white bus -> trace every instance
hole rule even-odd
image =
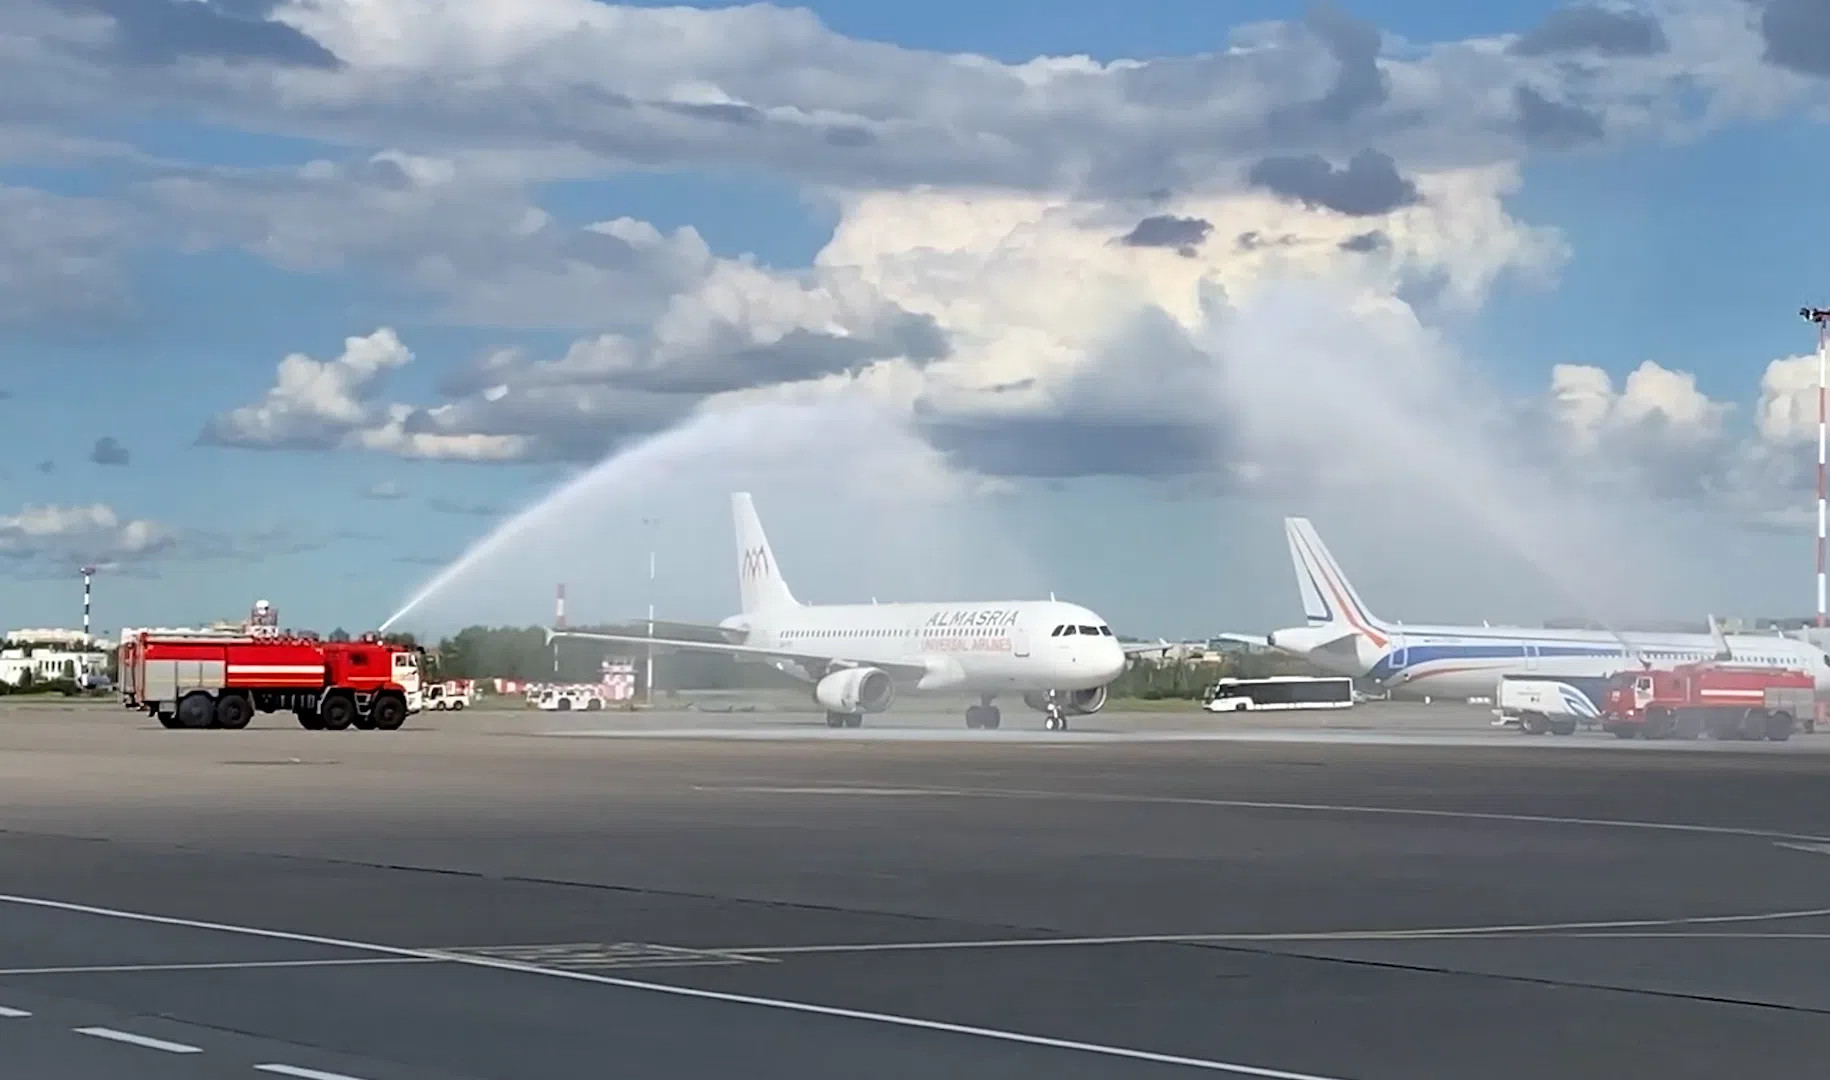
[[[1203,708],[1212,712],[1352,707],[1355,702],[1352,678],[1342,677],[1277,676],[1256,679],[1224,678],[1211,685],[1203,695]]]

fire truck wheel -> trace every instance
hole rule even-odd
[[[175,729],[181,726],[175,713],[169,712],[161,711],[157,713],[157,718],[163,728],[170,729]]]
[[[314,710],[295,710],[295,714],[301,727],[307,730],[322,730],[324,725],[320,714]]]
[[[346,694],[334,694],[324,698],[320,707],[320,715],[323,728],[327,730],[344,730],[349,728],[356,717],[357,711],[354,700]]]
[[[178,726],[188,729],[200,729],[209,727],[214,719],[214,704],[209,694],[196,690],[180,700],[177,711]]]
[[[376,697],[372,705],[370,718],[376,728],[390,731],[399,729],[405,721],[407,714],[406,702],[393,694]]]
[[[1771,713],[1767,718],[1766,737],[1773,741],[1787,741],[1791,737],[1793,726],[1793,717],[1784,711]]]
[[[244,697],[232,694],[226,694],[217,701],[215,711],[215,726],[226,729],[241,729],[246,727],[251,720],[254,712],[252,704]]]
[[[377,726],[372,708],[370,714],[364,715],[359,710],[352,720],[352,726],[358,730],[374,730]]]

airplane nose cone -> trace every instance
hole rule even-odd
[[[1127,662],[1127,658],[1122,647],[1112,642],[1107,646],[1101,659],[1104,676],[1108,679],[1114,679],[1124,672]]]

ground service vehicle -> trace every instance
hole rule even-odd
[[[422,697],[422,709],[427,710],[462,710],[474,702],[476,695],[474,685],[470,680],[449,680],[442,683],[431,683],[424,687]]]
[[[1343,677],[1277,676],[1257,679],[1225,678],[1217,681],[1203,694],[1203,708],[1213,712],[1351,707],[1355,702],[1352,679]]]
[[[384,643],[373,633],[355,641],[327,642],[310,635],[282,634],[251,626],[249,633],[138,632],[121,643],[120,660],[123,705],[155,715],[166,728],[244,728],[256,712],[293,711],[301,726],[311,730],[396,729],[420,706],[421,659],[418,649]]]
[[[1498,685],[1494,713],[1504,718],[1517,718],[1521,732],[1528,734],[1541,734],[1547,731],[1559,735],[1573,735],[1582,719],[1598,719],[1599,710],[1579,688],[1553,678],[1533,676],[1503,676]]]
[[[1779,668],[1699,662],[1662,670],[1621,672],[1609,680],[1603,711],[1603,727],[1620,738],[1693,738],[1705,732],[1715,739],[1784,740],[1790,738],[1798,718],[1811,716],[1815,705],[1814,680],[1809,673]]]

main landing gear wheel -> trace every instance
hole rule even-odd
[[[862,726],[862,713],[841,713],[828,711],[826,718],[827,726],[831,728],[857,728]]]
[[[998,729],[1001,724],[1001,712],[997,707],[988,705],[974,705],[967,708],[965,716],[966,726],[971,729]]]

